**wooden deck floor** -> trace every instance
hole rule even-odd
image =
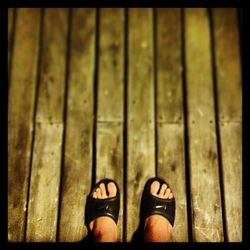
[[[116,179],[121,189],[121,205],[119,221],[119,241],[130,241],[139,221],[139,207],[142,190],[147,179],[156,175],[166,179],[175,193],[177,204],[173,240],[177,242],[196,241],[242,241],[242,148],[241,144],[242,104],[241,66],[237,9],[232,9],[86,9],[8,9],[8,35],[9,49],[8,53],[9,77],[8,135],[8,241],[80,241],[87,233],[84,223],[84,212],[86,197],[94,183],[104,177]]]

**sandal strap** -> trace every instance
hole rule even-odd
[[[170,223],[173,227],[174,223],[175,217],[175,199],[162,199],[158,197],[154,196],[150,194],[146,203],[145,204],[146,208],[145,206],[144,212],[145,210],[144,217],[145,218],[155,214],[164,216]]]

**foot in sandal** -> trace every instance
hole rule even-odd
[[[171,241],[172,235],[172,228],[174,224],[175,214],[175,199],[173,194],[168,184],[163,180],[159,178],[152,178],[148,180],[145,186],[143,195],[142,199],[142,203],[144,214],[144,228],[143,235],[144,241],[149,242],[167,242]]]
[[[85,224],[88,228],[93,234],[94,240],[97,242],[117,242],[118,237],[117,223],[119,211],[119,204],[120,200],[119,189],[117,185],[113,180],[107,179],[103,179],[95,185],[95,187],[87,198],[85,213]]]

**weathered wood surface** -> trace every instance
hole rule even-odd
[[[57,222],[60,179],[61,161],[62,134],[63,126],[61,123],[56,124],[44,123],[37,123],[36,126],[35,142],[33,154],[33,158],[31,174],[30,193],[28,210],[27,231],[26,240],[28,241],[49,242],[56,241]]]
[[[12,47],[13,37],[14,29],[13,31],[14,21],[14,8],[8,8],[8,71],[10,66],[10,61]]]
[[[38,108],[36,116],[36,124],[34,148],[31,175],[26,238],[27,241],[56,241],[57,225],[59,201],[59,195],[62,151],[63,121],[65,79],[66,60],[68,25],[68,9],[46,9],[44,14],[44,23],[41,65],[41,72],[38,101]]]
[[[184,151],[184,136],[183,113],[182,86],[181,36],[181,24],[180,9],[161,9],[156,12],[157,18],[156,29],[157,35],[157,55],[157,120],[158,160],[157,175],[161,177],[167,181],[173,190],[176,200],[176,215],[175,224],[173,232],[173,241],[178,242],[188,241],[188,228],[187,215],[186,192],[185,166]]]
[[[96,13],[95,9],[82,9],[78,8],[72,10],[71,36],[70,45],[69,73],[67,103],[67,116],[65,128],[65,140],[64,163],[62,176],[61,205],[59,225],[59,241],[79,241],[87,235],[87,229],[84,224],[85,201],[91,187],[92,161],[93,114],[93,106],[95,51],[95,38],[96,34],[95,29],[95,23]]]
[[[158,175],[168,181],[176,197],[176,218],[172,241],[188,241],[187,211],[192,213],[192,227],[193,241],[223,241],[225,236],[230,241],[242,241],[242,123],[242,84],[237,11],[233,9],[212,9],[211,24],[206,9],[185,9],[182,28],[180,9],[155,9],[155,20],[152,9],[128,9],[128,29],[126,33],[125,9],[99,9],[99,19],[95,9],[71,9],[71,15],[68,9],[45,9],[44,17],[38,8],[19,8],[13,18],[13,9],[8,9],[8,19],[14,23],[8,22],[8,45],[13,39],[13,48],[8,47],[8,66],[11,55],[11,66],[8,98],[8,241],[79,241],[86,236],[87,230],[84,224],[84,213],[86,197],[91,188],[92,172],[96,173],[96,181],[105,178],[112,178],[117,181],[121,191],[121,208],[118,224],[120,241],[130,241],[139,223],[139,205],[144,184],[151,177]],[[191,211],[186,210],[186,177],[191,179]],[[182,41],[184,46],[186,96],[183,96],[182,81]],[[226,229],[223,233],[221,202],[224,202]],[[217,146],[221,155],[221,186],[220,186]],[[219,138],[217,138],[215,123],[216,111],[219,118]],[[184,148],[188,145],[190,163],[185,161]],[[188,113],[184,115],[183,97],[187,102]],[[189,163],[190,176],[186,176],[185,167]],[[184,143],[184,129],[187,133],[188,144]],[[189,127],[185,127],[184,119],[187,115]],[[94,107],[98,108],[94,125]],[[219,106],[215,109],[214,98]],[[126,102],[126,117],[123,116]],[[97,155],[92,160],[94,149]],[[94,159],[97,167],[93,171]],[[216,81],[213,85],[213,72]],[[224,192],[221,199],[221,187]],[[41,64],[39,58],[41,48]]]
[[[175,196],[176,202],[176,213],[175,224],[173,230],[173,236],[172,240],[175,242],[188,242],[188,228],[187,213],[186,188],[185,173],[184,142],[183,133],[184,127],[180,124],[171,124],[167,123],[161,124],[161,122],[158,126],[158,171],[158,175],[168,182]]]
[[[229,242],[241,242],[242,240],[242,180],[242,124],[230,122],[230,123],[221,124],[220,126],[222,155],[223,175],[224,194],[225,204],[226,226],[227,237]]]
[[[157,111],[157,122],[166,123],[182,123],[183,119],[183,111],[182,88],[182,64],[181,59],[182,55],[181,46],[181,24],[180,9],[167,9],[159,8],[156,13],[157,21],[156,27],[157,37],[156,41],[157,41]]]
[[[220,121],[224,122],[231,121],[237,121],[241,122],[242,118],[242,95],[241,68],[239,40],[239,34],[237,18],[237,13],[236,9],[230,8],[227,9],[220,8],[216,9],[213,9],[214,38],[216,61],[217,83],[218,93],[219,117]]]
[[[210,38],[208,14],[206,9],[185,9],[184,15],[185,27],[186,74],[187,86],[188,116],[189,139],[190,161],[191,195],[193,241],[199,242],[208,241],[223,241],[223,232],[219,175],[218,166],[215,124],[214,118],[215,116],[214,111],[213,88],[210,46]]]
[[[65,86],[65,77],[67,42],[68,22],[68,10],[64,8],[59,9],[57,8],[47,8],[45,12],[43,32],[42,51],[41,71],[39,93],[38,104],[38,108],[36,118],[37,122],[45,123],[49,122],[54,123],[59,123],[63,122],[63,110]]]
[[[99,65],[98,76],[99,81],[98,84],[98,121],[110,121],[108,122],[117,121],[123,121],[123,100],[124,78],[123,74],[124,66],[124,10],[120,8],[118,9],[100,9],[100,18],[99,51]]]
[[[145,9],[129,9],[128,18],[128,28],[129,32],[128,37],[128,99],[127,116],[128,120],[127,157],[127,180],[126,215],[126,241],[130,241],[139,223],[139,205],[144,186],[147,180],[155,175],[155,146],[154,105],[154,88],[153,65],[153,13],[151,8]]]
[[[123,241],[123,206],[124,202],[123,191],[123,178],[124,174],[123,169],[123,116],[124,77],[124,10],[120,8],[118,9],[100,9],[100,30],[99,43],[98,94],[97,137],[97,152],[96,177],[96,182],[104,178],[110,178],[115,180],[119,186],[120,192],[120,210],[118,224],[118,240]]]
[[[32,10],[26,8],[18,10],[19,14],[17,19],[15,39],[15,43],[13,49],[13,54],[12,73],[10,80],[8,111],[8,241],[22,241],[24,240],[27,198],[29,171],[31,152],[31,147],[33,135],[33,119],[35,98],[36,86],[37,64],[38,59],[40,20],[40,9]]]
[[[239,40],[239,33],[237,23],[237,9],[213,9],[213,14],[215,54],[215,58],[217,82],[219,113],[219,117],[220,121],[219,125],[221,140],[222,170],[224,194],[226,225],[226,230],[228,241],[242,241],[242,156],[242,130],[241,126],[242,116],[242,94],[241,71],[240,59]],[[239,202],[235,202],[236,197]]]

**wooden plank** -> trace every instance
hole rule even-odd
[[[28,209],[27,234],[27,241],[49,241],[47,242],[55,241],[57,225],[57,219],[60,177],[61,155],[60,153],[62,144],[62,138],[63,124],[58,124],[36,123],[36,135],[33,156],[33,160],[31,176],[31,183],[29,205]]]
[[[157,9],[157,47],[157,106],[158,156],[158,163],[157,174],[167,181],[173,190],[176,200],[176,217],[172,240],[176,242],[184,242],[188,241],[188,228],[187,215],[186,192],[185,166],[184,151],[184,133],[183,120],[182,81],[181,41],[181,24],[180,9],[162,9]]]
[[[123,138],[123,127],[122,123],[97,123],[97,163],[96,176],[98,181],[104,178],[110,178],[115,180],[119,186],[120,192],[120,210],[118,222],[118,241],[122,241],[123,233],[123,204],[124,200],[123,195]]]
[[[213,10],[214,29],[216,64],[217,80],[218,92],[219,118],[221,122],[230,121],[242,121],[242,85],[241,72],[240,51],[239,32],[238,28],[237,11],[236,9],[232,8],[225,9],[221,8],[217,8]]]
[[[8,109],[8,241],[24,241],[24,233],[26,212],[27,192],[28,186],[29,170],[31,151],[31,145],[33,134],[33,119],[36,84],[37,67],[39,40],[40,9],[28,9],[24,8],[19,10],[16,26],[16,40],[13,49],[13,53],[12,74],[10,80],[11,82],[9,90]]]
[[[220,121],[219,126],[221,138],[222,170],[224,194],[226,225],[227,236],[229,241],[242,241],[242,202],[235,202],[234,196],[241,201],[242,197],[242,133],[241,129],[242,111],[242,92],[241,73],[238,24],[237,13],[236,9],[230,8],[232,9],[213,9],[214,36],[216,69],[218,95],[219,115]]]
[[[144,186],[147,180],[155,175],[155,146],[154,107],[154,92],[153,69],[153,25],[152,9],[149,8],[145,9],[129,9],[129,22],[128,61],[128,111],[127,115],[128,119],[128,136],[127,140],[128,144],[127,149],[128,153],[127,158],[127,193],[126,202],[127,206],[126,213],[127,222],[126,227],[126,241],[130,241],[139,223],[139,204]]]
[[[68,22],[67,18],[68,10],[64,8],[49,8],[45,10],[44,30],[43,39],[42,51],[41,72],[41,86],[39,90],[38,109],[36,119],[37,122],[50,122],[57,123],[62,122],[63,116],[63,105],[65,73],[65,67],[67,35],[67,30]]]
[[[66,131],[65,146],[61,198],[61,209],[59,229],[59,241],[80,241],[83,237],[87,235],[87,229],[84,224],[84,213],[86,197],[90,191],[91,185],[92,163],[92,147],[93,125],[93,87],[94,75],[95,53],[95,9],[83,9],[77,8],[72,10],[72,17],[69,74],[67,109]]]
[[[228,239],[229,242],[242,242],[242,123],[226,123],[220,125],[221,137],[222,158],[223,170],[223,178],[225,210],[226,220],[226,227]]]
[[[10,64],[9,66],[10,61],[12,46],[13,38],[13,34],[14,18],[14,8],[8,8],[8,70],[10,66]]]
[[[99,52],[99,65],[98,74],[99,78],[98,87],[98,106],[97,129],[97,158],[96,177],[98,181],[104,178],[110,178],[115,180],[119,184],[121,198],[118,225],[118,241],[122,241],[123,233],[123,204],[124,200],[123,193],[123,125],[123,98],[124,94],[123,90],[124,86],[123,79],[124,81],[123,67],[124,55],[124,22],[124,11],[121,7],[117,9],[100,9],[100,29]]]
[[[62,144],[63,122],[64,93],[65,85],[65,74],[67,39],[68,9],[46,9],[45,11],[41,73],[38,101],[38,109],[36,117],[36,127],[34,151],[32,166],[31,177],[26,238],[27,241],[56,241],[58,209],[59,191],[60,182],[61,162]]]
[[[121,7],[116,9],[100,9],[100,29],[99,52],[99,76],[98,91],[98,121],[123,121],[123,82],[124,78],[123,73],[123,66],[124,57],[123,59],[124,49],[124,29],[123,31],[124,23],[123,24],[124,16],[124,11]]]
[[[181,26],[180,9],[174,8],[175,9],[168,8],[164,9],[160,8],[156,11],[157,17],[157,64],[157,122],[167,122],[172,123],[176,122],[181,122],[183,118],[182,84],[182,74],[181,51]]]
[[[184,13],[185,29],[186,73],[187,87],[188,117],[190,156],[191,199],[192,215],[192,222],[193,240],[198,242],[209,241],[223,241],[223,230],[220,191],[218,165],[216,139],[214,117],[213,86],[212,77],[210,45],[210,37],[208,17],[206,9],[186,9]]]
[[[188,242],[188,233],[187,210],[186,197],[185,170],[184,147],[183,129],[183,125],[179,124],[170,124],[158,124],[158,175],[167,181],[171,187],[174,193],[176,200],[176,215],[175,224],[173,230],[173,235],[172,240],[175,242]]]

